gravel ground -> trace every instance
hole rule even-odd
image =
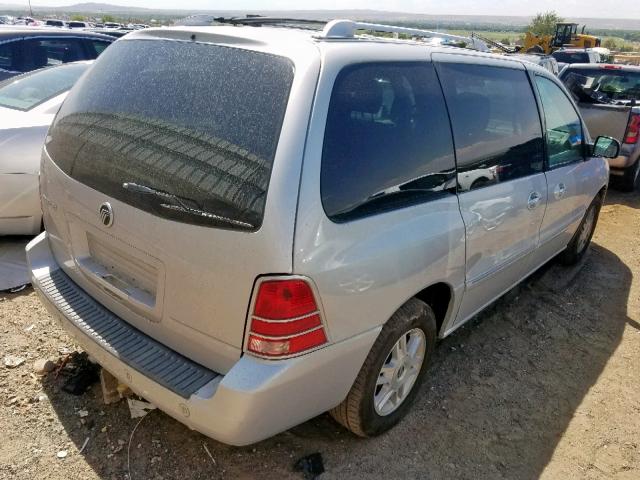
[[[327,471],[321,479],[390,477],[411,478],[527,479],[541,477],[551,479],[640,479],[640,282],[640,196],[610,192],[589,254],[579,266],[568,269],[551,263],[439,345],[430,373],[411,413],[398,427],[381,437],[365,440],[355,438],[324,415],[256,445],[242,448],[225,446],[192,431],[157,410],[144,417],[132,437],[129,459],[126,448],[138,420],[131,419],[126,403],[103,405],[98,384],[83,396],[72,396],[61,390],[62,378],[34,376],[32,365],[36,359],[59,357],[60,348],[75,349],[71,339],[53,322],[30,288],[19,294],[0,294],[0,358],[14,354],[27,360],[13,369],[0,364],[0,424],[4,432],[0,448],[0,479],[127,479],[143,479],[302,478],[291,468],[298,457],[320,451]],[[68,452],[65,458],[56,457],[61,450]],[[78,453],[87,438],[86,449]]]

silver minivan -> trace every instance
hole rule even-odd
[[[544,69],[520,60],[451,47],[430,47],[421,42],[353,34],[362,28],[395,31],[336,19],[317,32],[297,28],[238,26],[190,27],[140,30],[113,43],[72,89],[48,133],[42,157],[41,194],[46,230],[26,247],[33,284],[52,313],[94,359],[131,389],[186,425],[225,443],[244,445],[264,439],[326,411],[358,436],[373,436],[393,427],[405,414],[418,393],[438,338],[444,338],[555,255],[567,264],[577,262],[587,250],[607,187],[608,168],[603,156],[615,156],[620,145],[605,136],[592,143],[574,104],[561,83]]]

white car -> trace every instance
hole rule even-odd
[[[0,82],[0,235],[33,235],[41,231],[42,217],[38,186],[38,179],[41,149],[50,124],[71,87],[93,62],[85,61],[41,69]]]

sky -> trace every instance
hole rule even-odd
[[[226,10],[267,10],[366,9],[433,14],[448,14],[525,16],[548,10],[555,10],[563,17],[640,18],[640,5],[637,0],[565,0],[561,2],[554,0],[538,0],[534,1],[516,0],[401,0],[261,0],[126,0],[31,0],[34,6],[63,6],[90,1],[148,8]],[[2,0],[1,3],[27,3],[27,0]]]

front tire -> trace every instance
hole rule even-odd
[[[403,418],[411,406],[418,392],[434,350],[437,336],[437,330],[435,316],[431,308],[420,300],[413,298],[403,305],[386,323],[368,355],[349,393],[344,401],[330,412],[333,418],[356,435],[366,437],[378,435],[390,429]]]
[[[565,265],[574,265],[580,261],[587,251],[594,233],[598,218],[602,202],[602,198],[599,194],[589,206],[583,218],[574,235],[564,251],[558,257],[559,261]]]

